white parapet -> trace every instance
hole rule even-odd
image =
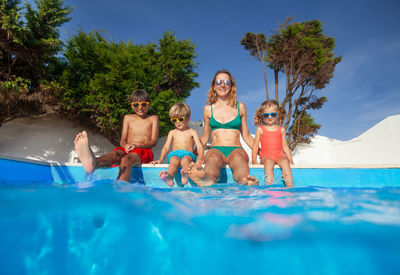
[[[355,138],[347,141],[342,141],[317,135],[313,138],[311,144],[300,146],[292,153],[296,167],[330,167],[334,166],[339,167],[347,166],[400,165],[400,114],[388,117]],[[44,161],[64,163],[77,163],[77,157],[74,151],[73,141],[76,134],[83,130],[71,122],[57,118],[39,117],[41,118],[18,118],[3,124],[0,128],[0,155]],[[103,137],[89,133],[92,149],[97,156],[113,150],[114,146]],[[155,158],[158,158],[165,142],[165,138],[160,138],[153,150]],[[200,136],[203,132],[200,123],[190,125],[197,130]],[[243,146],[251,159],[251,149],[241,140]]]
[[[359,136],[350,140],[344,141],[337,140],[318,135],[313,138],[310,144],[297,147],[293,154],[295,164],[304,165],[377,165],[400,164],[400,114],[388,117],[369,129]]]

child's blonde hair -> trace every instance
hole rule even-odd
[[[217,101],[218,95],[217,97],[217,93],[214,89],[217,75],[223,73],[229,75],[229,76],[231,83],[231,91],[229,95],[228,102],[229,106],[236,107],[237,105],[237,97],[236,92],[237,92],[235,79],[234,78],[230,72],[226,70],[220,70],[215,73],[215,74],[212,80],[209,91],[208,92],[208,99],[207,104],[213,104]]]
[[[254,122],[256,126],[259,126],[264,125],[264,121],[262,115],[263,111],[262,110],[269,107],[276,106],[279,112],[279,103],[275,100],[266,100],[268,101],[264,101],[261,105],[256,111],[254,118]]]
[[[190,116],[191,112],[190,107],[186,104],[182,102],[178,102],[180,103],[175,103],[171,108],[169,112],[169,114],[170,118],[174,118],[186,116]]]

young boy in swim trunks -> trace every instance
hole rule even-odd
[[[159,127],[158,115],[151,115],[147,114],[150,103],[150,95],[144,90],[139,89],[132,92],[130,96],[130,105],[135,114],[128,114],[124,116],[123,125],[120,143],[121,146],[106,154],[96,158],[90,148],[88,137],[86,131],[79,133],[76,137],[74,142],[75,146],[75,150],[81,162],[86,173],[92,173],[95,169],[103,167],[111,167],[115,165],[119,165],[119,169],[118,180],[130,182],[131,172],[132,167],[141,163],[150,163],[153,159],[153,154],[151,148],[157,143]]]
[[[261,155],[260,153],[261,162],[264,166],[265,177],[268,185],[272,184],[274,179],[273,169],[275,164],[278,164],[281,168],[286,187],[293,187],[293,182],[290,164],[293,164],[292,156],[286,140],[286,130],[278,125],[278,121],[279,105],[277,101],[273,100],[268,100],[263,102],[261,106],[256,110],[256,114],[254,118],[255,124],[257,127],[254,144],[252,150],[252,163],[257,165],[257,154],[259,150],[259,145],[261,142]]]
[[[180,165],[182,167],[181,171],[186,171],[192,162],[195,162],[195,166],[201,166],[204,154],[203,147],[196,130],[190,128],[188,125],[190,118],[191,111],[188,105],[184,103],[176,103],[170,108],[169,115],[172,123],[175,124],[175,128],[169,132],[166,142],[162,149],[159,160],[153,161],[152,164],[157,164],[161,163],[168,152],[172,142],[172,151],[167,155],[168,171],[163,170],[160,174],[160,177],[167,185],[172,187],[174,184],[173,179]],[[181,172],[181,181],[183,185],[186,185],[188,181],[188,175]],[[194,145],[196,145],[198,154],[197,161],[194,152]]]

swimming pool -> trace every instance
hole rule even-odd
[[[19,182],[58,184],[73,184],[77,182],[110,179],[116,179],[118,174],[118,167],[95,170],[94,174],[88,178],[80,164],[66,164],[52,163],[0,156],[0,182],[19,184]],[[292,168],[293,180],[297,187],[320,186],[318,187],[373,187],[400,186],[400,165],[392,165],[390,166],[382,166],[378,168],[368,168],[364,167],[360,168],[338,167],[334,168],[328,167],[320,168],[310,167]],[[158,176],[161,171],[167,169],[168,165],[154,165],[147,164],[133,168],[131,180],[132,183],[143,184],[153,187],[169,188]],[[264,171],[261,165],[251,165],[250,174],[257,177],[260,182],[264,182]],[[219,182],[226,183],[234,183],[231,170],[228,167],[221,169],[221,177]],[[281,169],[274,169],[275,179],[279,186],[283,185]],[[175,176],[175,187],[181,187],[179,176]],[[196,187],[194,183],[185,186],[185,188]]]
[[[62,184],[49,182],[46,166],[19,172],[21,178],[27,176],[26,180],[16,181],[16,175],[8,181],[0,178],[0,226],[2,230],[0,241],[1,274],[277,274],[400,274],[400,177],[398,169],[332,170],[321,169],[294,171],[295,179],[303,177],[303,181],[296,188],[288,189],[279,184],[271,186],[244,187],[229,183],[207,188],[168,188],[135,184],[127,184],[108,179],[95,179]],[[6,169],[0,164],[0,174],[12,172],[16,167]],[[149,173],[144,171],[144,178]]]

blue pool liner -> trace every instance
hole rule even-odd
[[[118,167],[112,168],[97,169],[92,175],[87,175],[81,165],[72,165],[42,162],[38,161],[3,158],[0,158],[0,182],[18,184],[19,182],[59,184],[72,184],[78,182],[84,182],[93,180],[112,179],[116,179],[118,175]],[[400,186],[400,168],[394,167],[392,168],[292,168],[293,182],[296,187],[316,186],[327,187],[369,187]],[[165,165],[144,165],[132,168],[131,183],[147,185],[148,186],[169,188],[159,177],[160,172],[167,169]],[[228,167],[221,169],[220,183],[234,183],[231,169]],[[264,169],[260,166],[250,168],[250,174],[258,178],[260,184],[265,184],[264,173]],[[274,169],[275,179],[275,184],[284,186],[281,170],[278,167]],[[175,187],[182,187],[180,180],[179,170],[175,178]],[[196,183],[190,182],[184,187],[196,187]]]

